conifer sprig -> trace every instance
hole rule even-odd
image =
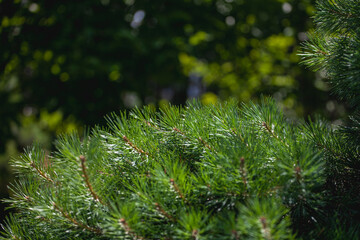
[[[303,48],[304,52],[300,54],[303,58],[303,63],[315,69],[324,71],[328,77],[334,92],[341,99],[347,101],[357,109],[360,103],[360,98],[358,93],[360,89],[359,69],[360,55],[360,5],[358,0],[317,0],[317,6],[318,10],[315,16],[315,21],[317,25],[316,31],[309,35],[310,40],[304,44]]]
[[[101,230],[96,228],[91,227],[82,223],[77,221],[77,220],[72,217],[55,203],[53,203],[53,207],[59,212],[61,213],[61,215],[72,223],[77,227],[93,232],[97,234],[101,234]]]
[[[40,215],[32,225],[26,226],[26,231],[36,231],[38,225],[45,225],[49,235],[53,235],[52,228],[60,229],[66,227],[70,237],[79,234],[95,239],[109,238],[152,239],[166,238],[171,239],[227,239],[234,235],[240,239],[248,234],[240,227],[252,217],[261,227],[254,229],[262,236],[274,238],[273,233],[280,225],[271,225],[272,218],[281,219],[278,215],[268,216],[265,211],[260,215],[248,215],[249,219],[240,218],[242,206],[245,202],[250,203],[258,198],[270,199],[273,203],[277,202],[290,214],[302,211],[296,201],[307,201],[312,209],[321,208],[322,199],[317,197],[315,202],[311,194],[322,194],[315,187],[315,182],[325,177],[320,169],[322,164],[304,164],[313,157],[318,160],[316,150],[308,144],[300,144],[305,135],[291,128],[304,128],[293,126],[286,122],[272,100],[262,99],[261,105],[251,104],[240,109],[236,102],[205,107],[196,102],[189,103],[185,108],[170,107],[157,114],[150,109],[136,110],[128,115],[113,115],[108,118],[110,129],[96,128],[81,139],[75,135],[60,138],[57,144],[58,150],[51,157],[51,168],[54,184],[44,178],[28,164],[28,157],[16,161],[17,166],[28,166],[30,175],[36,178],[44,198],[40,197],[30,183],[21,183],[21,187],[13,189],[17,193],[11,201],[13,206],[23,204],[23,209]],[[219,226],[222,218],[229,214],[234,214],[230,223],[233,227],[225,232]],[[287,239],[292,231],[288,229],[282,229],[278,239]],[[300,215],[305,219],[317,218],[313,210]],[[33,149],[27,156],[38,156],[39,149]],[[271,132],[262,125],[265,121],[271,128]],[[280,221],[286,221],[289,227],[289,218]],[[124,136],[132,141],[125,141]]]
[[[86,166],[85,164],[86,160],[85,156],[81,155],[80,156],[79,158],[81,162],[81,167],[83,174],[83,175],[86,185],[88,188],[90,192],[94,199],[94,200],[98,201],[102,204],[104,204],[97,194],[95,192],[90,182],[89,177],[87,173]]]
[[[107,118],[109,127],[96,127],[81,137],[75,134],[60,136],[56,144],[57,150],[49,155],[36,146],[30,148],[20,157],[13,160],[12,164],[18,175],[17,181],[11,185],[12,197],[5,202],[17,210],[6,219],[0,239],[215,239],[219,240],[232,239],[359,239],[360,234],[360,189],[359,114],[355,114],[349,126],[333,131],[325,121],[316,120],[300,124],[290,123],[272,100],[263,97],[259,103],[239,104],[233,101],[205,107],[197,101],[188,102],[185,107],[169,106],[156,111],[149,107],[135,109],[130,113],[111,114]],[[360,109],[359,89],[360,37],[359,0],[318,0],[316,20],[319,27],[304,48],[304,63],[326,72],[337,94],[343,99],[347,99],[356,109]]]
[[[359,148],[358,136],[360,132],[358,128],[360,104],[360,74],[360,2],[356,0],[318,0],[315,21],[317,25],[316,31],[310,35],[310,41],[304,44],[303,63],[317,70],[321,69],[326,75],[333,91],[341,100],[345,100],[355,111],[355,115],[351,117],[346,126],[342,126],[337,130],[329,129],[328,124],[318,120],[311,123],[307,126],[310,139],[322,153],[326,161],[325,167],[327,176],[326,187],[329,200],[327,207],[328,211],[323,224],[331,227],[322,229],[314,236],[328,239],[343,235],[353,236],[348,239],[359,239],[360,213],[360,199],[359,195],[360,189],[360,176],[359,171],[360,167]],[[334,222],[342,222],[346,225],[338,225]],[[352,233],[358,233],[356,237]]]

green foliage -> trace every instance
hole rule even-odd
[[[306,43],[304,50],[306,51],[303,55],[305,64],[317,70],[323,70],[329,78],[334,91],[341,99],[345,100],[353,106],[359,106],[360,102],[359,94],[360,86],[359,82],[360,54],[360,10],[359,1],[355,0],[343,1],[324,1],[318,1],[318,11],[315,17],[315,21],[317,25],[316,31],[312,36],[310,41]]]
[[[119,1],[109,0],[58,1],[48,0],[33,1],[5,0],[0,3],[0,163],[5,166],[14,150],[19,152],[34,141],[41,143],[45,148],[52,150],[50,144],[58,133],[70,132],[75,128],[81,132],[81,125],[105,124],[102,117],[107,113],[121,109],[150,104],[157,106],[168,104],[184,104],[187,98],[198,97],[205,105],[232,97],[245,101],[258,99],[261,93],[272,95],[285,106],[292,115],[300,115],[315,111],[325,111],[322,107],[327,99],[323,94],[326,89],[320,77],[314,87],[313,80],[314,74],[298,66],[297,45],[306,38],[304,33],[312,25],[309,17],[313,11],[313,0],[251,0],[181,0],[173,1],[123,0]]]
[[[304,45],[303,62],[308,66],[325,72],[328,77],[334,92],[342,99],[347,101],[356,112],[351,116],[347,124],[336,131],[330,131],[321,124],[310,125],[314,133],[312,139],[325,151],[328,164],[327,169],[328,179],[327,184],[333,198],[332,203],[333,207],[338,209],[336,219],[337,223],[341,222],[340,226],[324,234],[328,238],[337,238],[342,235],[346,238],[355,239],[359,237],[359,221],[354,219],[359,219],[360,215],[360,200],[359,196],[360,186],[359,182],[360,178],[359,143],[359,116],[360,99],[358,93],[360,89],[359,73],[360,65],[360,8],[359,1],[350,0],[342,1],[335,1],[319,0],[317,3],[318,11],[315,17],[315,21],[317,24],[317,29],[312,35],[311,40]],[[345,227],[347,223],[349,227]]]
[[[42,235],[57,239],[60,230],[62,238],[106,239],[110,238],[131,239],[277,239],[294,239],[294,232],[303,230],[292,224],[292,220],[300,218],[310,227],[311,223],[320,221],[327,201],[324,197],[326,193],[324,187],[326,179],[322,154],[309,139],[310,132],[301,125],[297,126],[287,122],[272,100],[263,99],[260,105],[250,104],[239,108],[235,102],[205,107],[197,102],[189,103],[185,108],[167,107],[156,113],[152,108],[136,109],[129,114],[111,115],[108,119],[108,128],[97,128],[80,138],[75,135],[63,136],[57,141],[57,151],[50,155],[35,146],[11,163],[19,173],[19,178],[12,188],[14,193],[9,203],[20,211],[9,218],[4,237],[24,237],[22,231],[34,237]],[[28,224],[17,224],[25,220]]]
[[[198,101],[189,102],[185,107],[163,106],[156,112],[152,106],[107,116],[107,127],[95,127],[81,137],[75,134],[61,136],[56,143],[56,150],[50,154],[35,145],[18,158],[11,161],[18,174],[17,181],[10,187],[13,192],[11,199],[5,200],[16,212],[8,217],[0,239],[265,239],[359,239],[360,229],[360,191],[359,114],[354,113],[348,125],[334,129],[323,120],[293,123],[284,116],[273,100],[262,98],[258,104],[251,103],[240,106],[234,101],[205,106]],[[358,110],[357,96],[348,92],[345,82],[352,83],[355,90],[360,83],[354,77],[358,64],[357,49],[359,21],[354,20],[359,7],[352,7],[345,13],[346,6],[357,1],[332,1],[318,0],[319,11],[316,17],[320,27],[305,46],[304,63],[327,72],[336,92],[351,103]],[[191,43],[197,45],[206,40],[208,35],[201,32],[192,38]],[[339,30],[340,24],[336,21],[345,21],[344,28]],[[334,19],[333,14],[342,16]]]

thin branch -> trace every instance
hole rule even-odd
[[[178,186],[174,181],[174,179],[170,179],[170,182],[171,184],[174,188],[176,192],[177,192],[181,199],[183,199],[186,204],[187,204],[189,203],[185,196],[183,194],[180,190]]]
[[[11,235],[12,237],[12,239],[17,240],[21,240],[21,238],[20,238],[15,235]]]
[[[245,140],[240,133],[237,132],[235,128],[232,128],[231,131],[234,135],[239,137],[240,139],[245,145],[247,148],[249,146],[248,143],[245,142]]]
[[[209,144],[200,137],[196,139],[201,143],[207,148],[212,151],[214,151],[209,145]],[[179,128],[174,127],[173,130],[184,136],[186,139],[190,141],[190,138],[186,136],[187,135],[178,129]]]
[[[53,183],[55,182],[42,171],[36,166],[34,162],[31,162],[30,165],[32,167],[39,173],[39,175],[48,181],[49,181]]]
[[[209,144],[205,141],[200,137],[197,139],[207,148],[212,151],[215,151],[208,145]]]
[[[237,136],[242,140],[240,141],[245,142],[243,137],[242,137],[240,133],[237,133],[236,129],[234,128],[232,128],[230,129],[232,133],[236,136]]]
[[[270,240],[272,239],[271,236],[270,230],[267,225],[267,222],[265,217],[260,217],[260,221],[261,223],[263,236],[266,240]]]
[[[66,212],[62,209],[54,202],[53,201],[53,205],[55,209],[61,213],[63,217],[64,217],[78,227],[88,230],[97,234],[101,234],[103,232],[98,228],[94,228],[82,223],[77,221],[77,220],[73,218]]]
[[[320,50],[318,50],[315,52],[326,56],[329,55],[328,53]]]
[[[168,213],[161,207],[159,203],[155,203],[156,209],[166,217],[170,220],[174,222],[176,222],[176,219]]]
[[[336,14],[334,15],[338,15],[348,18],[353,18],[354,16],[353,14],[349,13],[345,14],[347,13],[341,13],[343,12],[336,11],[333,9],[329,9],[329,12]]]
[[[177,128],[175,127],[174,126],[173,130],[184,136],[187,140],[191,140],[184,134],[186,133],[184,133]]]
[[[289,145],[283,141],[280,137],[275,134],[273,130],[271,130],[271,129],[266,122],[263,122],[262,125],[267,131],[268,132],[276,139],[282,143],[287,147],[289,147]]]
[[[346,158],[342,157],[344,156],[339,153],[330,148],[329,148],[325,145],[321,143],[317,142],[316,141],[316,145],[326,151],[332,153],[330,154],[342,160],[346,160]]]
[[[240,171],[243,182],[244,183],[245,191],[247,191],[247,181],[246,177],[247,175],[245,167],[245,161],[244,157],[241,157],[240,160]]]
[[[32,200],[29,196],[25,195],[24,198],[26,201],[31,202],[32,202]]]
[[[276,191],[280,190],[284,188],[281,186],[276,186],[272,188],[266,192],[261,194],[261,196],[265,196],[267,197],[268,195],[272,196],[272,194],[278,192]]]
[[[196,240],[198,239],[198,237],[199,231],[196,229],[195,228],[192,232],[192,238]]]
[[[110,176],[114,176],[114,174],[110,174],[99,170],[97,172],[101,174],[101,175]]]
[[[95,192],[90,182],[89,177],[87,173],[85,164],[86,160],[85,156],[82,155],[79,157],[81,162],[81,166],[83,174],[84,179],[87,186],[94,199],[104,205],[100,198],[99,197]]]
[[[236,230],[232,230],[231,233],[232,233],[232,237],[236,239],[237,240],[239,240],[239,238],[238,234]]]
[[[146,152],[139,148],[134,144],[125,136],[121,137],[123,138],[123,140],[135,150],[139,153],[141,154],[145,154],[145,155],[149,156],[149,153]]]
[[[301,168],[298,166],[296,166],[294,170],[295,170],[295,176],[298,181],[300,181],[302,177],[301,174]]]
[[[160,128],[156,125],[146,120],[143,120],[146,125],[148,125],[148,126],[153,128],[157,130],[160,130]]]
[[[134,240],[141,239],[145,239],[135,234],[134,232],[130,227],[124,218],[121,218],[119,221],[119,222],[121,226],[125,231],[125,233],[131,236]]]

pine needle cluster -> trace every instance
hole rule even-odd
[[[304,63],[316,70],[321,70],[326,74],[328,78],[334,93],[341,99],[346,101],[353,106],[360,106],[360,97],[359,93],[360,89],[360,37],[360,0],[317,0],[317,11],[314,19],[317,27],[315,32],[309,35],[310,39],[304,46],[305,53],[301,54],[304,58]]]
[[[20,238],[26,236],[42,239],[62,238],[71,239],[241,239],[294,239],[294,234],[291,228],[291,218],[301,219],[305,227],[321,220],[322,209],[325,203],[323,186],[326,180],[323,157],[310,139],[311,130],[303,125],[295,127],[288,123],[273,101],[264,98],[260,105],[250,104],[239,108],[235,102],[205,107],[196,102],[189,103],[185,108],[169,107],[157,112],[150,108],[136,109],[129,114],[111,115],[108,119],[108,129],[96,128],[81,139],[75,135],[61,137],[56,143],[57,151],[49,156],[35,145],[13,163],[18,172],[19,179],[12,187],[14,194],[9,203],[20,211],[10,218],[6,230],[8,237]]]
[[[27,149],[21,157],[13,160],[12,164],[17,173],[17,181],[10,186],[12,197],[5,201],[17,211],[8,217],[0,239],[217,239],[359,239],[360,146],[360,115],[354,114],[350,125],[334,131],[324,120],[293,123],[286,119],[273,100],[264,98],[257,104],[252,103],[240,105],[235,100],[205,107],[195,100],[183,107],[169,106],[156,111],[150,107],[109,115],[107,127],[95,127],[81,137],[76,134],[60,136],[56,143],[56,151],[49,154],[36,145]],[[360,49],[359,31],[359,2],[354,0],[319,0],[316,21],[319,27],[304,48],[304,63],[327,72],[336,93],[357,107],[360,100],[354,91],[360,88],[358,79]]]
[[[360,151],[359,153],[360,135],[360,63],[360,0],[317,0],[317,12],[315,16],[316,30],[310,36],[310,40],[303,45],[304,52],[301,54],[303,58],[303,63],[315,70],[319,70],[326,74],[333,92],[342,100],[347,102],[354,112],[349,118],[346,125],[342,126],[334,133],[339,139],[330,143],[327,139],[333,139],[332,136],[325,137],[322,146],[326,150],[327,171],[327,187],[332,200],[328,205],[334,207],[336,216],[333,222],[337,225],[348,225],[349,227],[330,236],[334,238],[353,239],[359,239],[360,220]],[[326,136],[329,132],[325,129],[317,134]],[[352,235],[350,238],[348,234]]]

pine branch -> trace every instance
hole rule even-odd
[[[295,169],[294,170],[296,179],[299,181],[302,179],[301,172],[301,168],[299,166],[295,166]]]
[[[334,14],[338,16],[335,17],[340,16],[347,18],[350,18],[355,17],[352,13],[348,12],[350,13],[345,13],[338,11],[334,9],[329,9],[329,12]]]
[[[101,229],[97,228],[91,227],[87,225],[77,221],[77,220],[73,218],[66,212],[61,208],[54,202],[53,201],[53,205],[56,210],[61,213],[62,216],[72,223],[77,227],[79,227],[86,230],[90,231],[98,235],[102,234],[102,233]]]
[[[134,240],[144,240],[144,238],[137,235],[130,227],[124,218],[121,218],[119,221],[119,223],[123,229],[124,229],[126,234],[131,236],[133,239]]]
[[[214,151],[205,140],[204,140],[200,137],[196,139],[201,143],[207,148],[212,151]],[[185,137],[185,139],[189,140],[190,141],[191,141],[189,137],[187,137],[185,133],[184,133],[180,130],[178,128],[174,127],[173,130],[178,133]]]
[[[261,231],[263,235],[263,237],[267,240],[272,240],[272,238],[270,230],[267,225],[267,219],[264,217],[262,217],[258,220],[260,220],[261,226],[262,227]]]
[[[196,240],[198,239],[199,231],[196,229],[195,228],[192,232],[192,238]]]
[[[231,132],[234,133],[232,134],[240,138],[243,143],[245,143],[246,147],[248,147],[248,145],[245,141],[245,140],[240,133],[237,132],[235,128],[231,128]]]
[[[178,133],[185,137],[185,139],[189,140],[190,142],[190,139],[186,136],[187,135],[178,129],[179,128],[173,127],[173,130]]]
[[[247,182],[246,175],[247,175],[245,167],[245,161],[244,157],[241,157],[240,160],[240,171],[243,182],[244,183],[245,191],[247,191]]]
[[[85,156],[81,155],[79,158],[81,162],[81,168],[83,173],[83,177],[85,181],[86,185],[88,188],[95,201],[99,201],[103,206],[104,204],[100,198],[95,192],[93,189],[92,185],[91,185],[89,177],[87,173],[85,164],[86,160]]]
[[[212,151],[214,151],[213,148],[210,147],[207,142],[206,142],[200,137],[197,139],[207,148]]]
[[[41,169],[37,167],[33,161],[31,163],[30,161],[30,166],[34,168],[38,173],[41,177],[52,183],[54,183],[54,181],[49,177],[44,172],[40,170]]]
[[[270,128],[266,122],[263,122],[262,125],[267,131],[269,133],[276,139],[286,146],[287,147],[289,147],[289,145],[285,142],[278,136],[274,133],[274,131]]]
[[[238,233],[236,230],[232,230],[231,232],[232,238],[236,240],[240,240]]]
[[[159,203],[155,203],[155,206],[158,211],[164,216],[173,222],[176,222],[176,219],[164,210]]]
[[[151,122],[144,119],[145,120],[143,120],[146,125],[156,130],[160,130],[160,128],[156,125],[152,123]]]
[[[49,220],[48,226],[62,218],[65,224],[53,224],[55,229],[49,227],[44,229],[46,236],[52,236],[60,231],[64,231],[64,238],[79,236],[85,231],[92,235],[94,240],[119,238],[134,239],[220,239],[240,239],[256,229],[254,238],[276,239],[291,239],[292,232],[297,230],[283,212],[288,212],[291,217],[294,210],[315,218],[314,211],[301,212],[300,207],[306,197],[307,205],[316,209],[324,205],[325,198],[316,191],[322,187],[322,159],[316,158],[312,163],[310,158],[320,151],[313,146],[310,135],[303,132],[310,129],[289,124],[285,121],[273,101],[265,101],[260,107],[254,104],[244,110],[240,109],[236,103],[230,104],[216,112],[213,108],[196,104],[196,109],[168,109],[168,115],[158,115],[161,131],[150,129],[144,119],[151,123],[150,118],[145,118],[138,114],[138,119],[128,119],[125,113],[113,121],[109,119],[111,133],[105,129],[95,129],[93,134],[82,141],[78,138],[63,138],[52,164],[51,169],[65,185],[61,196],[46,215]],[[8,201],[21,212],[30,237],[36,239],[36,229],[42,224],[26,217],[26,211],[30,211],[33,216],[43,216],[41,210],[49,211],[48,203],[56,193],[50,189],[32,173],[36,171],[43,179],[49,175],[41,168],[32,169],[43,157],[42,151],[35,149],[22,157],[21,161],[14,161],[16,167],[22,170],[23,177],[13,189],[15,198]],[[150,155],[130,140],[129,136],[151,145],[156,153],[156,159],[150,158],[145,161],[138,161],[139,156]],[[102,186],[106,194],[100,196],[91,173],[101,174]],[[284,140],[269,126],[270,118],[273,126],[283,126],[282,135]],[[218,224],[224,222],[224,216],[233,215],[234,218],[229,226]],[[286,145],[285,140],[302,140],[302,144],[294,144],[286,148],[281,145]],[[205,140],[210,131],[209,139],[216,144],[216,153]],[[173,126],[187,126],[185,132]],[[241,126],[241,135],[236,133],[237,126]],[[73,210],[87,218],[77,217]],[[117,207],[103,207],[97,203],[109,205]],[[294,187],[296,184],[301,180],[301,187]],[[209,126],[203,129],[198,129],[200,125]],[[91,156],[92,169],[89,160],[86,156]],[[306,188],[306,195],[299,192]],[[240,223],[246,223],[242,228],[238,227]],[[105,225],[98,227],[99,220]],[[249,207],[245,203],[254,201]],[[34,166],[29,169],[30,161]],[[259,123],[262,124],[259,135]],[[270,203],[257,199],[266,199]],[[76,162],[81,166],[76,169]],[[79,178],[74,180],[74,173]],[[76,174],[80,170],[81,176]]]
[[[180,197],[180,198],[184,200],[184,202],[188,204],[188,200],[186,198],[180,190],[176,183],[175,184],[174,179],[170,179],[170,182],[172,186],[173,186],[175,190],[178,194]]]
[[[146,152],[139,148],[133,143],[125,136],[123,136],[122,139],[130,146],[140,154],[144,154],[148,156],[149,156],[149,153]]]

